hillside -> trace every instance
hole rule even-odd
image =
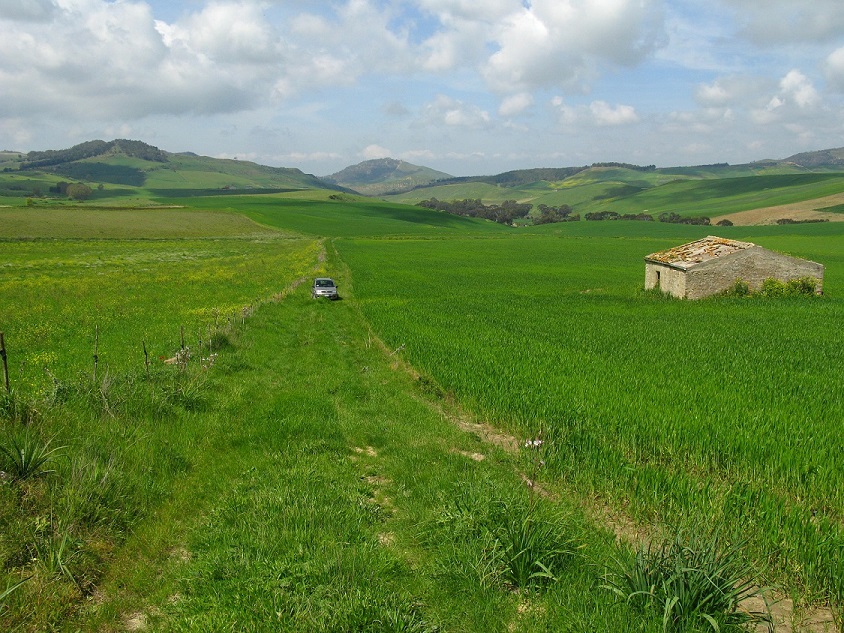
[[[660,168],[611,162],[582,166],[515,170],[488,176],[455,177],[433,169],[390,158],[366,161],[346,168],[322,179],[295,168],[271,167],[248,161],[208,158],[191,152],[171,153],[140,141],[117,139],[112,141],[92,140],[67,149],[21,153],[7,150],[0,153],[0,204],[18,206],[28,199],[33,203],[63,202],[68,183],[82,183],[90,189],[85,198],[96,204],[131,206],[154,204],[179,204],[184,197],[327,190],[380,197],[390,202],[415,205],[424,200],[479,200],[486,205],[498,205],[510,200],[535,206],[570,207],[572,215],[600,214],[639,215],[679,214],[683,219],[709,217],[713,223],[725,218],[734,223],[766,224],[782,219],[807,220],[844,220],[839,196],[844,195],[844,148],[799,153],[784,159],[766,159],[740,165],[717,164]]]
[[[611,212],[620,214],[646,213],[655,217],[661,213],[677,213],[683,216],[719,218],[729,216],[729,220],[744,223],[752,217],[754,223],[770,223],[782,218],[782,213],[798,212],[792,219],[844,220],[834,203],[838,194],[844,192],[844,161],[844,148],[795,155],[783,160],[767,160],[741,165],[720,164],[664,168],[645,167],[616,163],[604,163],[581,168],[524,170],[485,177],[458,178],[435,182],[387,199],[412,204],[433,198],[445,200],[481,199],[486,205],[511,200],[536,205],[569,205],[575,213]],[[767,209],[763,214],[732,215],[756,209]]]
[[[347,167],[339,172],[324,177],[323,180],[352,190],[365,195],[389,195],[411,190],[435,181],[454,178],[448,174],[425,167],[418,166],[405,161],[389,158],[384,158],[365,161],[361,163]]]
[[[12,186],[7,174],[0,183],[1,195],[14,195],[13,191],[20,191],[29,196],[38,191],[44,193],[62,179],[96,185],[112,185],[142,189],[140,193],[154,196],[170,195],[175,191],[183,192],[216,190],[225,191],[237,190],[342,189],[296,168],[271,167],[247,161],[221,159],[199,156],[191,152],[171,153],[140,141],[118,139],[107,142],[100,140],[88,141],[63,150],[32,151],[26,154],[4,153],[3,171],[30,183],[30,189]]]

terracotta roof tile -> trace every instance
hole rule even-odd
[[[684,267],[730,254],[757,246],[748,242],[742,242],[713,236],[708,237],[666,250],[647,255],[646,260],[668,264],[680,265]]]

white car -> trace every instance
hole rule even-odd
[[[316,278],[313,283],[312,288],[312,297],[315,299],[321,297],[326,297],[333,300],[339,298],[336,285],[333,279],[329,278]]]

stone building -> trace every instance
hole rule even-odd
[[[822,292],[824,267],[818,263],[773,252],[752,243],[710,236],[693,242],[648,255],[645,259],[645,289],[657,288],[679,298],[696,299],[719,293],[732,287],[737,280],[745,281],[753,291],[758,290],[766,279],[773,278],[784,282],[794,279],[808,277],[816,279],[818,293]]]

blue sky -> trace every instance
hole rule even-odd
[[[802,151],[844,146],[844,15],[839,0],[373,0],[116,0],[1,0],[0,5],[0,148],[22,151],[63,148],[88,139],[134,138],[168,150],[244,159],[326,175],[363,160],[391,156],[458,175],[489,174],[517,168],[583,165],[607,160],[670,166],[780,158]]]

